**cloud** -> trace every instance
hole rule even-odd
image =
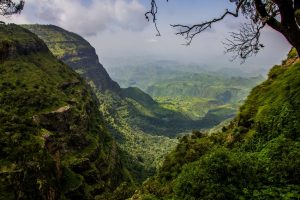
[[[147,39],[146,42],[149,43],[157,43],[158,41],[158,40],[153,38],[151,39]]]
[[[25,9],[21,15],[17,16],[13,16],[11,21],[18,22],[54,24],[83,35],[95,35],[100,32],[105,31],[117,31],[121,30],[138,31],[142,31],[148,24],[144,17],[145,9],[139,0],[65,0],[26,0]]]
[[[29,3],[31,8],[30,10],[33,10],[34,13],[37,18],[44,20],[51,23],[59,22],[61,17],[62,17],[64,10],[63,12],[63,8],[59,7],[56,3],[52,3],[51,1],[47,0],[41,0],[37,2],[34,1],[30,2],[32,1],[27,2]]]

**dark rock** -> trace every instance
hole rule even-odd
[[[77,162],[72,164],[71,167],[72,170],[77,173],[81,173],[91,168],[90,164],[90,160],[88,159],[83,159]]]
[[[79,81],[75,81],[73,82],[65,82],[60,85],[59,88],[63,89],[63,90],[68,88],[71,87],[75,86],[81,83]]]
[[[69,106],[70,105],[59,108],[58,110],[47,113],[42,114],[33,116],[33,120],[37,125],[41,126],[50,131],[57,132],[66,132],[70,131],[70,127],[71,117],[73,117],[71,114],[71,107]]]

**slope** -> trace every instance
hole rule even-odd
[[[80,76],[54,57],[43,42],[36,36],[24,28],[13,25],[0,25],[0,106],[0,144],[1,148],[0,155],[0,199],[92,199],[113,191],[124,181],[129,180],[129,176],[120,160],[118,147],[105,128],[104,124],[98,109],[98,103],[90,88]]]
[[[99,63],[97,55],[94,48],[85,40],[80,36],[71,32],[65,30],[59,27],[52,25],[40,26],[42,25],[21,25],[25,28],[31,31],[37,35],[43,40],[54,55],[68,65],[83,77],[89,82],[91,81],[100,91],[109,90],[116,92],[120,92],[120,88],[118,84],[111,79],[106,71],[103,66]]]
[[[221,131],[207,135],[196,131],[192,135],[183,137],[174,151],[168,155],[156,176],[147,181],[132,199],[184,199],[189,200],[202,199],[299,199],[300,183],[300,131],[300,63],[294,51],[289,54],[289,58],[280,65],[273,67],[269,74],[268,80],[254,88],[241,108],[238,116],[227,127],[223,127]]]
[[[118,90],[110,89],[102,90],[102,88],[95,84],[98,80],[98,77],[89,77],[85,74],[92,74],[103,73],[97,68],[103,68],[99,62],[94,50],[82,37],[52,25],[24,25],[24,27],[32,31],[45,41],[51,51],[59,58],[66,63],[79,72],[82,77],[87,79],[97,95],[100,105],[100,110],[109,129],[120,146],[127,154],[123,158],[133,173],[136,174],[136,178],[141,181],[151,174],[153,174],[162,161],[165,154],[175,147],[177,140],[173,138],[181,134],[189,132],[195,129],[211,128],[224,120],[235,116],[236,107],[226,103],[221,103],[213,99],[197,99],[194,103],[191,98],[185,102],[192,102],[191,105],[182,106],[182,104],[172,107],[158,99],[160,104],[155,101],[147,94],[138,88],[134,87],[124,88]],[[164,73],[160,73],[155,69],[147,69],[152,70],[163,79],[169,74],[169,79],[173,78],[185,76],[185,73],[176,71],[170,74],[168,69]],[[78,60],[93,60],[98,63],[94,68],[87,65],[92,63],[78,62]],[[214,83],[221,84],[220,78],[214,80],[216,76],[202,76],[207,78]],[[147,80],[152,74],[144,74],[141,79]],[[80,49],[91,49],[86,54],[82,54]],[[246,84],[255,84],[250,81],[246,80]],[[178,109],[178,107],[183,108],[187,108],[187,111]],[[189,110],[196,111],[190,116]],[[171,104],[174,105],[174,98],[170,97],[172,100]],[[124,75],[131,72],[128,70]],[[219,95],[221,98],[226,95]],[[181,102],[181,98],[178,102]]]
[[[235,116],[240,100],[248,94],[250,87],[262,79],[261,77],[255,78],[227,78],[220,76],[205,74],[185,73],[181,71],[171,70],[160,67],[142,67],[138,69],[119,70],[125,79],[129,73],[133,73],[132,77],[139,78],[140,82],[149,83],[150,79],[155,79],[156,84],[165,85],[163,90],[160,94],[164,93],[164,96],[158,96],[154,99],[160,104],[157,104],[151,97],[135,87],[131,87],[117,91],[108,89],[109,92],[115,92],[120,97],[118,101],[126,101],[122,103],[123,107],[127,105],[126,111],[133,120],[128,121],[129,127],[138,127],[143,132],[148,134],[173,137],[183,132],[187,132],[196,129],[210,128],[229,118]],[[89,67],[83,62],[76,62],[79,60],[92,59],[97,58],[93,48],[81,37],[73,33],[64,30],[58,27],[50,25],[23,25],[27,28],[35,33],[46,42],[51,51],[74,69],[79,69],[87,74],[97,74],[97,67]],[[172,88],[178,86],[180,91],[184,91],[188,84],[195,83],[190,90],[196,90],[205,93],[201,96],[188,95],[188,97],[184,97],[185,93],[180,93],[176,92],[169,96],[167,90],[174,91]],[[84,55],[76,51],[82,47],[82,44],[86,44],[85,49],[91,49],[94,51],[90,51]],[[93,82],[97,82],[97,77],[90,78],[81,73],[84,78]],[[95,84],[95,89],[103,93],[105,92]],[[97,59],[97,66],[103,68]],[[221,85],[226,83],[228,87],[221,87]],[[68,44],[72,46],[71,54]],[[115,101],[104,98],[111,102]],[[170,84],[166,83],[171,80]],[[114,115],[113,111],[110,115]],[[207,94],[212,92],[212,95]]]
[[[36,34],[45,41],[51,51],[60,59],[74,69],[81,69],[78,71],[82,77],[88,80],[97,96],[99,103],[99,109],[110,131],[118,142],[121,148],[124,150],[125,154],[122,158],[127,164],[129,168],[136,176],[136,180],[143,180],[149,176],[149,174],[153,174],[157,165],[161,162],[163,156],[175,146],[177,140],[162,136],[174,132],[181,132],[182,128],[176,130],[170,125],[166,121],[161,119],[163,115],[174,116],[174,112],[169,111],[165,109],[160,108],[152,98],[137,88],[120,89],[117,83],[115,83],[117,86],[113,88],[108,88],[104,90],[95,83],[101,80],[103,70],[105,70],[99,62],[98,58],[95,53],[94,48],[85,40],[76,34],[64,30],[58,27],[51,25],[22,25]],[[91,49],[84,55],[77,51],[84,43],[86,49]],[[96,62],[96,66],[91,62],[78,62],[78,60],[92,60]],[[86,74],[101,74],[93,77],[86,76]],[[72,46],[71,54],[68,44]],[[91,68],[89,65],[94,65]],[[173,128],[172,131],[168,129]],[[160,124],[155,124],[157,122]]]

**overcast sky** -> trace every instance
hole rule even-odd
[[[278,33],[269,28],[265,29],[262,36],[262,41],[266,46],[264,50],[258,55],[250,59],[240,67],[240,61],[230,62],[231,55],[224,54],[224,47],[222,43],[229,32],[237,29],[242,19],[237,19],[229,17],[224,21],[212,27],[212,29],[198,36],[190,46],[181,45],[185,43],[184,38],[174,35],[174,31],[168,24],[180,23],[187,24],[198,23],[222,14],[226,8],[232,8],[233,5],[227,0],[170,0],[168,4],[165,0],[157,0],[159,8],[158,25],[162,35],[161,37],[155,37],[156,33],[153,24],[146,21],[144,15],[145,11],[150,7],[150,0],[26,0],[24,11],[19,15],[4,19],[0,18],[6,22],[21,23],[32,23],[53,24],[77,33],[86,38],[96,49],[102,63],[107,68],[115,64],[114,60],[125,65],[142,60],[174,60],[186,63],[195,63],[211,67],[230,67],[251,68],[268,68],[275,64],[279,64],[291,47],[284,38]]]

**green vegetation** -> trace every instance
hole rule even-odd
[[[265,79],[261,76],[251,77],[230,76],[223,73],[209,72],[192,72],[182,71],[181,66],[163,66],[163,62],[160,66],[159,62],[158,65],[144,66],[135,66],[111,69],[111,73],[123,87],[138,87],[142,89],[152,96],[159,104],[162,107],[184,115],[187,118],[197,121],[201,121],[203,122],[198,124],[206,124],[202,121],[215,125],[227,119],[234,117],[243,101],[249,93],[252,87],[253,87]],[[199,127],[201,128],[208,128],[207,127]]]
[[[176,111],[183,114],[189,118],[195,120],[205,117],[209,112],[212,113],[215,111],[227,111],[227,113],[218,113],[220,117],[224,117],[225,119],[230,118],[235,116],[236,110],[237,105],[233,104],[222,104],[217,101],[214,99],[210,99],[194,97],[172,97],[165,96],[161,97],[156,97],[155,100],[164,108],[171,110]]]
[[[239,114],[229,125],[225,126],[218,132],[206,134],[196,131],[191,135],[187,135],[181,138],[179,143],[175,150],[167,156],[157,175],[145,182],[140,190],[135,193],[133,199],[181,199],[189,200],[202,199],[298,199],[300,188],[300,120],[300,62],[290,58],[295,56],[289,54],[289,59],[283,62],[283,65],[276,66],[270,71],[268,80],[254,88],[241,109]]]
[[[234,121],[229,122],[228,119],[233,117],[252,86],[261,81],[263,77],[232,77],[209,73],[201,74],[164,69],[160,70],[150,69],[155,75],[139,71],[140,79],[127,81],[132,87],[116,91],[110,90],[103,90],[92,80],[83,74],[93,73],[95,69],[82,67],[78,71],[81,75],[89,80],[99,102],[99,109],[105,124],[116,140],[117,144],[110,143],[120,147],[119,155],[122,165],[117,171],[127,178],[128,182],[120,185],[112,194],[108,193],[96,198],[101,199],[120,199],[131,196],[135,189],[129,182],[142,182],[158,170],[156,175],[147,180],[139,190],[135,192],[133,199],[184,199],[188,200],[203,199],[295,199],[299,198],[300,163],[299,144],[299,110],[300,104],[299,82],[300,62],[295,62],[297,56],[292,50],[287,59],[282,66],[276,66],[270,71],[268,80],[253,89]],[[77,190],[84,184],[85,176],[66,170],[65,175],[70,182],[64,186],[70,191]],[[208,128],[220,123],[224,123],[205,133],[193,130],[193,134],[184,136],[179,140],[170,138],[195,129]],[[72,163],[84,165],[87,159],[75,159],[72,155],[63,160],[65,165]],[[154,97],[154,101],[150,96],[134,86],[140,86]],[[114,150],[110,150],[111,155],[116,155]],[[115,163],[112,159],[107,163]],[[124,72],[124,79],[128,75]],[[71,55],[69,58],[75,62]]]
[[[167,79],[166,81],[161,81],[150,86],[146,90],[149,94],[155,97],[158,96],[168,96],[175,97],[180,96],[189,97],[212,98],[224,103],[231,102],[238,102],[247,95],[250,89],[259,82],[263,80],[263,78],[259,76],[259,77],[250,78],[242,77],[228,77],[215,74],[214,75],[208,74],[183,74],[171,79]]]
[[[112,81],[108,74],[104,68],[99,62],[94,48],[85,40],[80,36],[74,33],[65,30],[59,27],[52,25],[40,25],[36,24],[34,25],[23,25],[23,27],[31,31],[40,37],[46,44],[50,50],[57,58],[61,60],[69,66],[83,77],[89,82],[93,82],[99,90],[103,91],[107,90],[111,90],[115,92],[120,92],[120,87],[116,82]]]
[[[133,199],[187,200],[206,199],[299,199],[300,183],[300,91],[300,63],[293,49],[288,56],[288,59],[270,71],[268,80],[254,88],[241,108],[237,117],[231,122],[226,121],[207,133],[196,131],[177,140],[170,138],[188,130],[211,127],[230,117],[240,102],[241,97],[247,94],[247,90],[262,78],[231,78],[213,76],[208,74],[191,74],[174,72],[168,80],[152,83],[151,89],[158,103],[138,88],[120,89],[118,85],[110,87],[111,79],[105,75],[108,81],[103,82],[88,75],[94,73],[95,68],[83,67],[81,56],[75,57],[80,51],[76,46],[77,41],[67,50],[48,41],[64,62],[68,63],[81,74],[76,73],[50,53],[45,44],[35,35],[23,28],[15,25],[0,25],[0,147],[0,199],[75,199],[122,200],[130,197],[134,193]],[[135,181],[141,182],[156,172],[158,167],[157,174],[146,181],[140,189],[136,191]],[[57,27],[45,26],[47,31],[51,29],[65,33],[65,38],[69,38],[68,34]],[[80,76],[89,80],[90,87]],[[50,34],[49,40],[54,36]]]
[[[225,119],[219,117],[219,112],[225,112],[221,115],[225,116],[226,109],[222,110],[221,106],[219,109],[212,110],[201,120],[192,120],[188,117],[177,112],[163,108],[158,104],[149,100],[148,96],[140,95],[141,91],[140,90],[134,95],[133,91],[139,90],[135,88],[136,89],[131,90],[125,99],[113,93],[106,91],[104,94],[99,92],[97,94],[100,104],[100,110],[104,118],[108,125],[110,132],[112,132],[120,147],[130,155],[129,159],[124,157],[128,162],[128,168],[132,170],[133,174],[136,174],[139,180],[143,180],[154,173],[161,164],[165,155],[175,148],[178,139],[171,139],[168,137],[173,137],[179,134],[182,134],[188,130],[206,127],[212,127]],[[138,102],[133,99],[139,99],[139,102]]]
[[[101,199],[101,195],[112,192],[124,181],[128,181],[130,186],[130,176],[120,159],[120,150],[105,128],[103,119],[98,111],[98,102],[90,88],[80,76],[54,57],[43,42],[36,36],[27,30],[16,25],[0,25],[0,50],[1,54],[0,63],[0,136],[0,199],[92,199],[96,197]]]
[[[150,175],[154,174],[156,169],[166,153],[171,151],[175,147],[177,140],[164,136],[164,134],[181,132],[182,129],[179,130],[170,126],[160,117],[167,115],[172,117],[175,113],[160,108],[152,98],[137,88],[120,89],[116,82],[112,81],[101,64],[99,63],[98,58],[93,47],[89,45],[87,41],[75,34],[64,30],[58,27],[50,25],[25,25],[24,27],[35,33],[45,41],[51,51],[59,58],[79,73],[83,78],[87,79],[96,94],[99,102],[99,109],[105,124],[113,134],[120,147],[124,151],[121,158],[130,172],[135,175],[135,180],[142,181]],[[151,109],[155,108],[155,112]]]
[[[173,101],[168,104],[162,101],[164,97],[156,98],[160,104],[153,100],[152,97],[135,87],[120,89],[119,86],[115,87],[106,86],[106,90],[100,85],[96,82],[106,80],[105,83],[113,83],[103,67],[99,62],[94,50],[84,39],[77,35],[64,30],[56,26],[32,25],[25,25],[24,27],[37,34],[40,38],[44,40],[53,54],[69,65],[83,77],[87,79],[97,95],[100,104],[100,111],[106,124],[121,148],[125,152],[122,157],[129,171],[133,173],[138,181],[142,181],[150,175],[155,173],[156,169],[161,163],[165,154],[171,151],[177,143],[177,139],[170,139],[176,137],[177,135],[189,132],[195,129],[210,128],[226,119],[235,116],[236,108],[229,104],[220,104],[213,99],[195,98],[187,98],[182,101],[183,97],[178,97],[177,105],[172,107]],[[175,70],[173,74],[169,74],[169,78],[173,77],[174,79],[181,74]],[[166,70],[160,78],[165,78],[170,70]],[[141,76],[142,78],[149,79],[149,74],[145,77]],[[186,110],[181,110],[177,108],[186,108]],[[192,102],[184,106],[182,103],[187,103]],[[209,79],[213,81],[214,76]],[[125,74],[130,73],[129,69]],[[103,74],[100,76],[95,76],[98,74]],[[100,78],[105,74],[105,78]],[[193,113],[188,113],[193,109]],[[153,69],[155,73],[160,74]],[[111,88],[119,88],[118,90]]]
[[[97,92],[97,96],[100,101],[100,110],[110,131],[120,146],[127,154],[122,157],[128,168],[139,182],[144,180],[148,177],[156,172],[156,168],[160,165],[165,155],[173,149],[177,143],[177,139],[170,139],[169,137],[150,134],[151,130],[142,130],[142,127],[148,124],[147,119],[147,115],[154,115],[151,109],[148,109],[135,101],[131,99],[124,99],[112,92],[106,91],[105,94]],[[159,127],[162,131],[164,127]],[[157,129],[152,128],[152,130],[157,130]]]
[[[221,97],[224,92],[228,91],[232,93],[229,99],[224,99],[220,98],[220,100],[226,100],[230,102],[238,102],[247,95],[252,87],[265,79],[261,76],[246,76],[242,73],[241,76],[230,71],[228,71],[234,75],[229,75],[223,72],[206,72],[202,69],[191,70],[187,65],[185,70],[184,67],[178,66],[176,64],[172,65],[158,62],[157,64],[137,66],[129,66],[110,68],[108,69],[112,77],[123,87],[137,87],[154,97],[168,96],[171,97],[190,97],[213,98]]]

